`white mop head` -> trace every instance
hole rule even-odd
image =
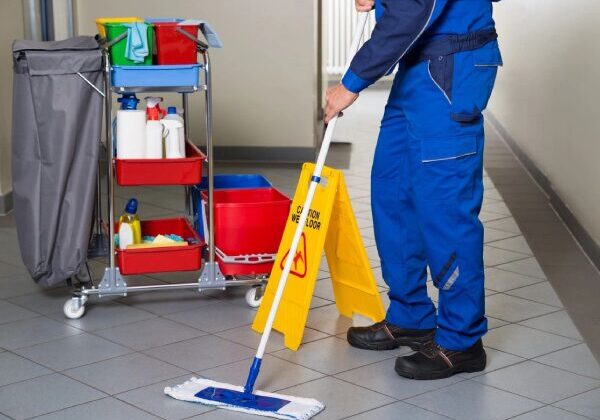
[[[289,402],[274,412],[268,409],[261,409],[260,404],[253,406],[250,404],[239,405],[232,402],[225,401],[221,398],[210,399],[198,397],[196,394],[207,388],[213,388],[223,390],[229,390],[243,393],[243,387],[234,385],[216,382],[211,380],[194,377],[184,383],[173,387],[166,387],[164,390],[165,394],[179,400],[199,403],[251,414],[282,419],[308,420],[324,409],[324,405],[320,402],[314,399],[296,397],[260,391],[254,391],[252,395],[272,398]]]

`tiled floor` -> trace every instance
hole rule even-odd
[[[318,419],[522,419],[600,419],[600,368],[565,307],[546,276],[520,228],[491,178],[487,177],[484,207],[487,308],[491,330],[484,339],[490,361],[485,373],[462,375],[439,381],[410,381],[398,377],[392,370],[394,358],[408,351],[370,352],[350,348],[342,337],[349,326],[366,320],[339,317],[333,301],[326,263],[322,264],[302,348],[297,353],[285,349],[280,335],[273,336],[257,386],[262,389],[322,399],[327,407]],[[233,383],[241,383],[259,337],[249,329],[255,311],[246,306],[241,288],[201,295],[179,291],[140,295],[88,304],[88,312],[82,320],[66,321],[61,309],[69,291],[65,288],[42,292],[26,275],[20,261],[13,218],[9,216],[0,220],[0,418],[85,419],[249,419],[253,417],[173,400],[161,394],[164,386],[179,383],[195,374]],[[330,166],[344,167],[357,218],[385,302],[385,284],[381,278],[369,206],[369,172],[378,123],[385,98],[383,91],[366,92],[339,125],[337,138],[353,145],[334,145],[329,162]],[[170,188],[141,189],[117,190],[119,207],[132,195],[140,200],[140,215],[148,217],[167,216],[183,210],[182,193]],[[284,192],[293,194],[299,166],[227,165],[220,170],[232,172],[263,172]],[[193,281],[197,273],[136,277],[129,283],[140,284]],[[102,271],[103,264],[95,260],[90,266],[97,277]],[[437,292],[429,285],[434,300]]]

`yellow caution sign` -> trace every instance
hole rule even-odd
[[[337,308],[342,315],[350,317],[354,314],[360,314],[376,322],[384,318],[385,312],[352,209],[342,171],[324,167],[322,172],[320,184],[317,188],[298,248],[293,258],[292,266],[273,328],[283,334],[286,347],[296,351],[301,343],[322,255],[324,249],[330,270]],[[301,173],[288,220],[278,252],[261,305],[254,320],[252,327],[258,333],[263,331],[284,265],[289,255],[290,246],[302,209],[314,167],[313,163],[305,163]]]

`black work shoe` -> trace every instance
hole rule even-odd
[[[367,327],[352,327],[348,329],[347,335],[347,339],[350,345],[357,348],[371,350],[389,350],[397,348],[401,346],[407,346],[416,351],[420,349],[424,344],[432,340],[435,331],[434,329],[420,330],[405,329],[393,325],[384,320]]]
[[[432,341],[428,343],[417,353],[407,356],[396,358],[395,371],[401,376],[412,379],[425,380],[429,380],[446,378],[458,373],[465,372],[475,372],[482,371],[486,365],[486,354],[480,339],[471,347],[464,351],[452,351],[443,348]]]

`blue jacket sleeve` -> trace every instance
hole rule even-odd
[[[431,26],[440,15],[448,0],[381,0],[379,18],[375,26],[371,37],[358,51],[342,80],[342,84],[350,91],[357,93],[369,86],[391,70],[411,48],[422,34]]]

